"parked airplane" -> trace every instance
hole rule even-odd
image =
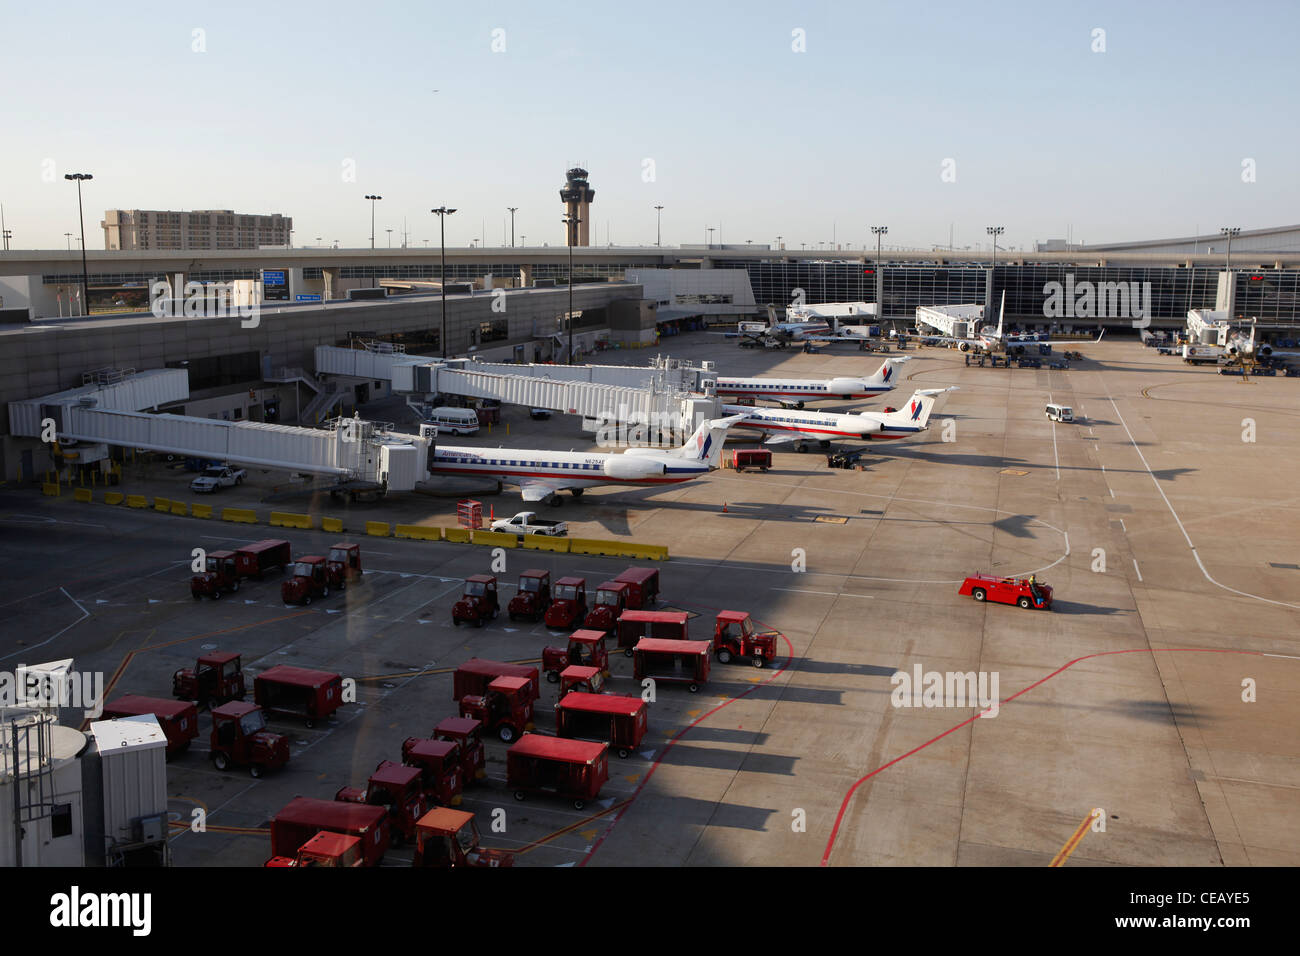
[[[894,389],[894,373],[898,365],[909,360],[907,355],[886,359],[875,373],[868,377],[841,377],[819,380],[797,379],[719,377],[716,381],[716,394],[722,397],[743,397],[764,398],[780,402],[785,405],[802,408],[805,401],[841,399],[846,400],[868,398]]]
[[[524,502],[547,500],[554,506],[562,505],[559,491],[568,490],[578,498],[586,488],[603,485],[650,486],[681,483],[700,477],[718,466],[727,431],[745,416],[737,414],[725,418],[706,420],[682,446],[676,449],[630,448],[618,454],[567,452],[505,448],[464,447],[437,445],[429,471],[435,474],[475,475],[492,478],[519,486]]]
[[[725,411],[745,414],[736,427],[758,429],[769,434],[764,444],[796,442],[796,451],[805,452],[807,442],[817,441],[823,449],[828,447],[832,439],[873,441],[906,438],[928,429],[928,422],[939,395],[958,388],[953,386],[946,388],[917,390],[903,409],[887,411],[837,414],[767,408],[747,408],[735,406],[724,406]]]
[[[740,345],[769,348],[784,348],[787,344],[812,340],[832,342],[852,342],[860,344],[871,340],[866,326],[845,326],[833,327],[831,322],[823,318],[810,317],[797,321],[777,322],[775,308],[768,305],[768,322],[738,322],[736,332],[712,333],[741,339]]]
[[[1275,349],[1270,345],[1256,342],[1256,322],[1252,318],[1251,329],[1248,337],[1237,331],[1228,336],[1223,359],[1220,364],[1228,367],[1241,366],[1244,373],[1248,374],[1260,365],[1268,366],[1273,358],[1291,358],[1300,357],[1300,353]]]
[[[987,354],[1000,353],[1023,355],[1026,348],[1026,343],[1038,342],[1037,335],[1030,333],[1017,335],[1004,332],[1005,300],[1006,293],[1003,291],[998,323],[996,327],[984,326],[974,338],[964,338],[949,336],[922,336],[923,343],[955,347],[962,351],[982,352]],[[1104,334],[1103,328],[1094,343],[1101,341]]]

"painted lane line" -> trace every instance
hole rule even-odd
[[[1139,582],[1143,582],[1143,578],[1140,572],[1140,569],[1136,560],[1137,559],[1133,559],[1133,563],[1136,571]]]
[[[1059,867],[1063,865],[1089,831],[1092,823],[1097,816],[1095,808],[1085,818],[1067,842],[1050,862],[1048,867]]]
[[[772,590],[811,594],[826,595],[840,597],[852,597],[868,599],[874,599],[875,596],[842,592],[831,592],[815,590],[794,588],[777,587],[770,590]]]
[[[25,647],[20,650],[4,656],[0,656],[0,660],[7,660],[13,657],[30,653],[34,650],[50,643],[67,631],[92,615],[61,586],[58,590],[66,597],[82,612],[82,616],[38,644]]]

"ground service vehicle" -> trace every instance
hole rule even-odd
[[[402,758],[405,765],[419,769],[421,776],[421,785],[431,806],[456,806],[462,802],[463,778],[462,758],[459,745],[452,741],[429,738],[412,738],[405,739],[402,745]]]
[[[959,589],[959,594],[972,596],[977,602],[991,601],[999,603],[1015,604],[1022,608],[1051,609],[1053,589],[1048,585],[1022,578],[1004,578],[991,575],[979,574],[967,577]]]
[[[555,584],[552,602],[545,614],[544,620],[546,627],[554,629],[577,629],[585,618],[587,613],[585,578],[570,576],[559,579]]]
[[[453,676],[453,700],[458,701],[467,694],[482,695],[492,680],[503,676],[523,678],[530,682],[529,699],[536,702],[540,695],[539,672],[535,667],[471,658],[458,667]]]
[[[205,594],[215,600],[220,597],[222,591],[237,592],[240,585],[240,576],[237,566],[236,553],[231,551],[214,551],[207,554],[205,560],[205,570],[191,577],[191,593],[195,600],[200,600]]]
[[[509,743],[533,727],[533,699],[530,695],[530,681],[526,678],[510,676],[501,676],[493,679],[482,694],[468,694],[461,697],[459,703],[461,717],[479,720],[489,731],[495,731],[503,742]]]
[[[607,674],[609,670],[608,654],[605,648],[605,631],[582,629],[573,632],[570,636],[567,647],[547,647],[542,650],[542,668],[546,673],[548,681],[554,683],[559,681],[561,672],[568,666],[575,665],[594,667]]]
[[[216,769],[224,771],[233,765],[248,766],[252,777],[261,777],[266,770],[273,770],[283,766],[289,761],[289,746],[287,737],[266,730],[265,714],[259,706],[241,701],[230,701],[211,710],[213,724],[210,736],[210,757]]]
[[[562,699],[569,693],[575,690],[588,693],[597,694],[603,693],[607,674],[599,668],[590,666],[570,665],[561,671],[559,677],[560,687],[558,699]]]
[[[732,458],[732,467],[738,473],[743,472],[749,467],[766,473],[772,465],[772,451],[765,449],[738,449],[733,451]]]
[[[686,684],[689,691],[695,693],[707,682],[709,675],[711,642],[643,638],[633,650],[634,678],[639,681],[649,676],[657,682]]]
[[[261,579],[264,574],[270,571],[280,572],[292,563],[291,548],[288,541],[280,539],[264,539],[236,549],[237,565],[240,576]]]
[[[433,424],[437,426],[439,434],[448,433],[459,436],[478,433],[479,427],[479,419],[477,414],[473,409],[446,406],[433,409],[430,415],[425,420],[425,424]]]
[[[541,620],[551,602],[549,571],[538,569],[528,569],[521,573],[516,595],[508,603],[508,611],[511,621],[521,617],[526,617],[536,622]]]
[[[1073,422],[1074,419],[1071,407],[1052,403],[1048,403],[1045,408],[1046,417],[1050,420],[1058,422]]]
[[[167,740],[166,755],[169,759],[176,753],[183,752],[198,735],[197,707],[193,703],[134,695],[125,695],[105,704],[100,719],[107,720],[146,715],[155,716]]]
[[[361,579],[363,572],[360,556],[360,548],[358,544],[346,542],[337,542],[330,547],[326,560],[331,586],[344,591],[350,582]]]
[[[723,610],[716,616],[713,650],[718,661],[723,664],[729,663],[734,657],[748,658],[753,667],[760,668],[775,660],[777,639],[781,635],[775,631],[756,632],[748,612]]]
[[[291,578],[281,584],[281,592],[283,603],[309,605],[314,597],[327,598],[330,593],[330,576],[328,572],[326,560],[323,556],[307,556],[299,558],[294,564]]]
[[[329,718],[342,704],[342,679],[339,674],[285,665],[277,665],[257,675],[254,681],[254,700],[269,713],[301,717],[308,728]]]
[[[362,842],[362,866],[377,866],[389,847],[390,837],[386,811],[381,807],[312,798],[297,797],[276,814],[270,822],[272,857],[296,857],[298,850],[319,832],[324,831],[354,836]]]
[[[223,487],[234,487],[241,484],[246,474],[245,470],[233,468],[227,465],[218,465],[207,468],[189,484],[191,491],[198,493],[212,493]]]
[[[458,747],[461,761],[463,785],[467,786],[485,777],[485,748],[481,740],[482,724],[479,720],[457,717],[451,717],[441,721],[434,727],[433,739],[455,743]]]
[[[588,801],[597,798],[601,788],[608,779],[607,747],[601,743],[525,734],[507,752],[507,788],[513,791],[516,800],[524,800],[529,793],[552,792],[571,801],[575,809],[582,810]]]
[[[665,640],[685,640],[689,638],[688,613],[676,611],[626,611],[620,616],[616,627],[618,647],[623,648],[626,656],[633,657],[633,648],[639,640],[646,638]]]
[[[562,698],[556,705],[557,733],[559,737],[600,741],[604,742],[622,758],[628,757],[640,743],[647,730],[647,704],[639,697],[621,696],[573,692]]]
[[[472,623],[480,627],[484,626],[489,619],[496,617],[499,612],[496,577],[489,575],[472,575],[466,579],[462,596],[454,605],[452,610],[453,624],[457,626],[463,621]]]
[[[241,654],[234,652],[215,652],[198,658],[195,667],[178,669],[173,675],[173,696],[181,700],[196,701],[210,709],[229,700],[242,700],[246,693],[245,679],[241,667]]]
[[[660,600],[660,585],[659,570],[655,568],[631,567],[618,575],[614,581],[628,584],[627,609],[645,610]]]
[[[446,808],[436,808],[427,812],[417,823],[417,841],[412,866],[419,866],[451,868],[460,867],[513,867],[514,855],[506,851],[481,847],[474,814]]]
[[[629,585],[623,582],[607,581],[599,585],[596,592],[593,605],[583,621],[582,627],[603,633],[613,630],[618,618],[626,608]]]
[[[383,760],[371,775],[365,789],[344,786],[336,792],[335,800],[386,808],[391,840],[397,846],[403,839],[414,841],[416,823],[428,809],[419,768]]]
[[[535,512],[520,512],[510,518],[493,521],[490,526],[490,530],[498,532],[507,532],[514,533],[520,536],[531,534],[550,536],[566,536],[568,531],[566,522],[538,518]]]
[[[265,867],[358,867],[363,864],[362,843],[361,838],[352,835],[323,831],[318,833],[300,847],[295,857],[274,856],[266,863]]]

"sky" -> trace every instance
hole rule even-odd
[[[509,244],[509,206],[516,206],[516,242],[562,244],[564,170],[578,163],[591,172],[593,245],[653,245],[660,203],[663,245],[746,242],[875,247],[870,225],[888,225],[887,246],[988,248],[987,225],[1004,226],[998,248],[1026,248],[1052,237],[1090,243],[1182,236],[1230,225],[1251,229],[1300,222],[1295,44],[1300,5],[1283,2],[1002,3],[846,2],[463,3],[219,2],[18,4],[2,0],[5,89],[0,95],[0,198],[13,249],[62,249],[78,230],[76,188],[63,174],[90,172],[84,191],[88,249],[103,249],[102,213],[108,208],[220,209],[294,217],[294,245],[370,245],[370,194],[377,194],[376,244],[400,246],[405,220],[411,246],[438,245],[436,206],[449,205],[448,246]]]

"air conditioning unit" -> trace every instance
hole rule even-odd
[[[167,819],[165,814],[158,814],[133,819],[132,824],[132,836],[137,843],[159,843],[164,840],[167,832]]]

